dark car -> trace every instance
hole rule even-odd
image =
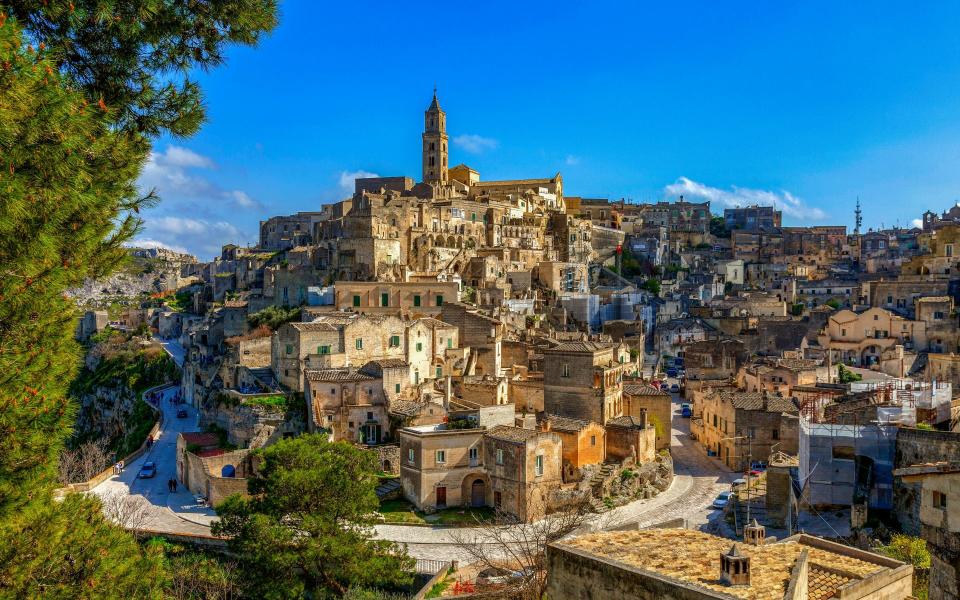
[[[677,369],[672,367],[666,370],[666,375],[673,378],[677,377],[678,373]]]
[[[176,416],[178,418],[187,418],[188,414],[186,410],[182,408],[177,411]]]
[[[681,417],[688,418],[692,417],[692,409],[690,403],[682,403],[681,406]]]
[[[143,479],[155,477],[157,472],[157,467],[155,462],[145,462],[138,473],[138,477]]]
[[[666,383],[662,383],[660,386],[660,390],[663,391],[669,391],[670,386]]]
[[[675,383],[670,386],[670,391],[673,393],[678,393],[680,392],[680,388],[678,384]]]

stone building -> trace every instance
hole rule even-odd
[[[496,426],[483,435],[483,461],[491,482],[493,507],[522,521],[527,522],[545,517],[551,504],[551,495],[561,487],[562,441],[556,433],[524,429],[510,426]]]
[[[771,230],[782,226],[782,211],[777,210],[772,206],[763,206],[753,205],[744,207],[728,208],[724,209],[724,223],[729,230],[737,229],[750,230]]]
[[[921,484],[919,514],[922,525],[921,532],[931,556],[929,587],[929,600],[954,600],[960,597],[960,462],[939,461],[914,465],[895,470],[893,474],[908,483]]]
[[[220,448],[219,439],[215,433],[183,432],[177,436],[177,479],[193,493],[206,499],[209,506],[215,506],[232,494],[247,495],[247,479],[252,473],[253,469],[249,450],[226,451]]]
[[[644,383],[623,383],[623,415],[639,418],[644,414],[646,420],[655,430],[655,447],[657,451],[670,448],[671,442],[672,418],[672,398],[670,394]]]
[[[646,414],[643,410],[639,417],[626,415],[610,420],[606,425],[606,461],[632,461],[638,464],[651,462],[655,459],[657,451],[656,444],[656,429],[646,421]]]
[[[455,282],[445,282],[431,281],[424,282],[336,281],[335,286],[335,306],[337,310],[370,313],[407,314],[414,316],[437,315],[445,302],[455,302],[459,300],[459,284]]]
[[[856,366],[865,366],[878,365],[892,357],[896,346],[901,346],[905,349],[926,349],[927,344],[926,323],[906,319],[881,308],[871,308],[859,314],[849,310],[842,310],[831,315],[824,330],[818,338],[818,344],[829,353],[831,364],[841,363]],[[895,376],[903,376],[905,373],[889,373]]]
[[[829,375],[826,367],[822,367],[818,361],[808,359],[788,358],[774,358],[757,361],[741,368],[738,374],[737,381],[738,386],[747,391],[755,392],[764,391],[791,397],[793,388],[799,386],[813,386],[819,381],[828,382]]]
[[[730,540],[698,531],[682,529],[652,529],[639,531],[599,532],[549,544],[546,553],[547,585],[546,595],[553,600],[600,598],[611,600],[677,600],[774,598],[788,600],[805,600],[809,598],[848,598],[852,600],[905,600],[912,597],[913,566],[896,560],[802,533],[773,543],[732,545]]]
[[[549,414],[605,424],[609,420],[622,415],[622,379],[625,366],[619,361],[613,344],[594,342],[566,342],[544,351],[544,409]]]
[[[578,479],[579,470],[585,466],[603,463],[606,458],[606,431],[603,426],[595,422],[563,417],[555,415],[544,414],[540,422],[540,426],[543,431],[552,431],[559,437],[562,443],[562,464],[564,476],[564,480],[571,480]]]
[[[384,393],[383,381],[352,368],[336,369],[307,369],[304,373],[305,385],[304,390],[308,411],[308,427],[311,432],[323,431],[328,432],[332,441],[347,441],[372,445],[379,443],[389,437],[390,425],[387,415],[387,403]]]
[[[799,434],[799,407],[795,400],[766,392],[750,392],[719,389],[694,401],[693,413],[702,418],[699,429],[696,433],[700,442],[708,452],[717,457],[733,470],[744,471],[752,461],[765,461],[774,448],[788,454],[797,454]]]

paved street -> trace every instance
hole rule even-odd
[[[150,504],[149,515],[143,528],[180,533],[209,534],[209,527],[189,520],[211,519],[213,515],[212,510],[197,506],[192,496],[183,486],[178,486],[178,493],[170,493],[167,488],[167,480],[175,476],[176,464],[176,443],[178,432],[198,431],[196,410],[186,405],[174,406],[169,400],[180,389],[177,385],[164,390],[161,406],[164,416],[164,423],[152,448],[126,468],[121,475],[112,477],[94,488],[93,492],[103,499],[115,493],[144,497]],[[157,474],[154,478],[142,479],[136,477],[140,468],[148,460],[158,464]],[[176,415],[177,409],[182,407],[187,411],[189,417],[177,419]]]
[[[625,526],[634,523],[646,526],[677,518],[686,518],[691,525],[719,531],[720,512],[709,507],[719,492],[729,489],[730,482],[737,477],[716,459],[707,457],[701,448],[689,436],[689,419],[679,417],[679,400],[675,395],[672,434],[672,450],[676,475],[671,487],[654,498],[636,501],[593,519],[585,528],[591,530]],[[95,488],[94,493],[103,496],[112,493],[127,493],[144,497],[152,504],[147,528],[178,533],[209,534],[209,524],[216,518],[212,509],[197,505],[193,497],[181,486],[175,495],[168,492],[165,481],[175,473],[175,448],[177,434],[181,431],[197,431],[197,414],[192,407],[184,406],[190,417],[178,420],[175,415],[177,408],[166,400],[179,388],[169,388],[162,403],[166,421],[157,441],[147,455],[129,465],[121,476],[111,478]],[[417,558],[462,559],[467,558],[457,543],[458,539],[471,538],[477,533],[471,528],[453,529],[383,524],[374,527],[379,537],[407,544],[411,555]],[[147,459],[158,463],[158,473],[155,478],[145,480],[135,478],[140,467]],[[173,353],[180,346],[173,344]]]
[[[154,339],[159,342],[170,355],[171,355],[178,367],[182,368],[185,358],[185,350],[176,339],[166,339],[155,337]]]

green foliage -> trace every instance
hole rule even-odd
[[[111,111],[110,123],[123,131],[154,136],[167,132],[176,136],[187,136],[196,132],[205,118],[201,89],[190,77],[195,68],[206,70],[224,63],[224,47],[234,43],[254,45],[276,25],[277,13],[275,0],[217,1],[185,4],[170,1],[142,0],[74,0],[70,2],[49,2],[45,0],[19,0],[8,5],[8,11],[24,28],[31,39],[46,46],[55,58],[54,69],[64,72],[94,103],[101,99]]]
[[[307,435],[281,441],[257,452],[262,465],[257,473],[247,481],[251,498],[232,496],[216,508],[221,518],[213,527],[214,534],[231,537],[230,548],[240,559],[251,595],[264,598],[291,598],[328,593],[343,595],[353,586],[389,588],[409,584],[412,580],[413,561],[395,543],[372,539],[373,515],[379,505],[375,493],[378,465],[374,454],[343,442],[329,442],[323,435]]]
[[[21,0],[6,4],[0,15],[0,261],[5,274],[0,279],[0,592],[13,597],[91,598],[116,597],[158,598],[162,579],[160,562],[140,552],[132,537],[102,520],[96,501],[76,495],[56,504],[47,492],[56,480],[57,457],[75,418],[66,392],[80,365],[80,349],[73,339],[75,308],[65,291],[113,272],[128,255],[124,246],[141,227],[137,213],[155,201],[153,194],[139,195],[135,182],[150,151],[150,137],[165,132],[181,136],[195,131],[204,117],[199,87],[185,76],[196,66],[211,67],[221,63],[225,43],[253,43],[276,22],[274,0],[248,0],[187,3],[151,0],[75,0],[68,2]]]
[[[894,534],[889,545],[877,547],[877,551],[881,554],[912,565],[916,569],[929,569],[931,565],[931,557],[925,542],[922,538],[909,536],[902,534]]]
[[[157,552],[162,555],[167,576],[163,590],[165,598],[208,600],[223,599],[237,597],[239,589],[235,562],[221,555],[194,551],[181,545],[168,542],[160,538],[152,538],[143,545],[147,551]]]
[[[660,281],[654,278],[649,278],[644,282],[643,287],[655,296],[659,296],[661,292],[661,286]]]
[[[175,312],[185,312],[189,311],[192,305],[192,293],[188,290],[176,292],[173,296],[165,301],[164,304]]]
[[[300,319],[301,311],[299,307],[291,307],[287,308],[276,306],[270,306],[247,317],[248,323],[252,329],[265,325],[272,330],[276,330],[285,323],[297,321]]]
[[[834,309],[835,310],[839,308],[841,306],[840,302],[835,299],[830,299],[824,303],[825,305],[830,307]]]
[[[934,431],[935,429],[933,426],[928,423],[920,422],[918,422],[916,426],[917,429],[929,431]]]
[[[794,316],[802,316],[805,307],[803,303],[795,303],[791,305],[791,314]]]
[[[839,383],[845,384],[860,381],[862,380],[862,376],[848,369],[842,364],[838,364],[837,369]]]
[[[83,369],[72,383],[70,390],[74,395],[89,392],[96,387],[126,387],[138,394],[152,387],[176,380],[178,375],[176,364],[168,354],[156,345],[144,349],[135,342],[129,343],[111,341],[102,350],[105,354],[95,370]]]
[[[161,598],[165,579],[162,558],[157,550],[152,548],[141,549],[132,535],[105,519],[96,498],[81,494],[70,494],[61,503],[45,497],[29,504],[26,509],[6,520],[0,530],[0,596],[7,598]]]
[[[712,216],[709,227],[711,235],[718,238],[731,238],[731,231],[728,229],[722,216]]]

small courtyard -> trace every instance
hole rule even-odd
[[[495,520],[495,510],[488,507],[471,508],[459,507],[452,507],[428,514],[416,509],[410,502],[402,499],[383,500],[378,511],[383,515],[384,523],[391,524],[435,526],[475,526],[479,524],[492,524]]]

